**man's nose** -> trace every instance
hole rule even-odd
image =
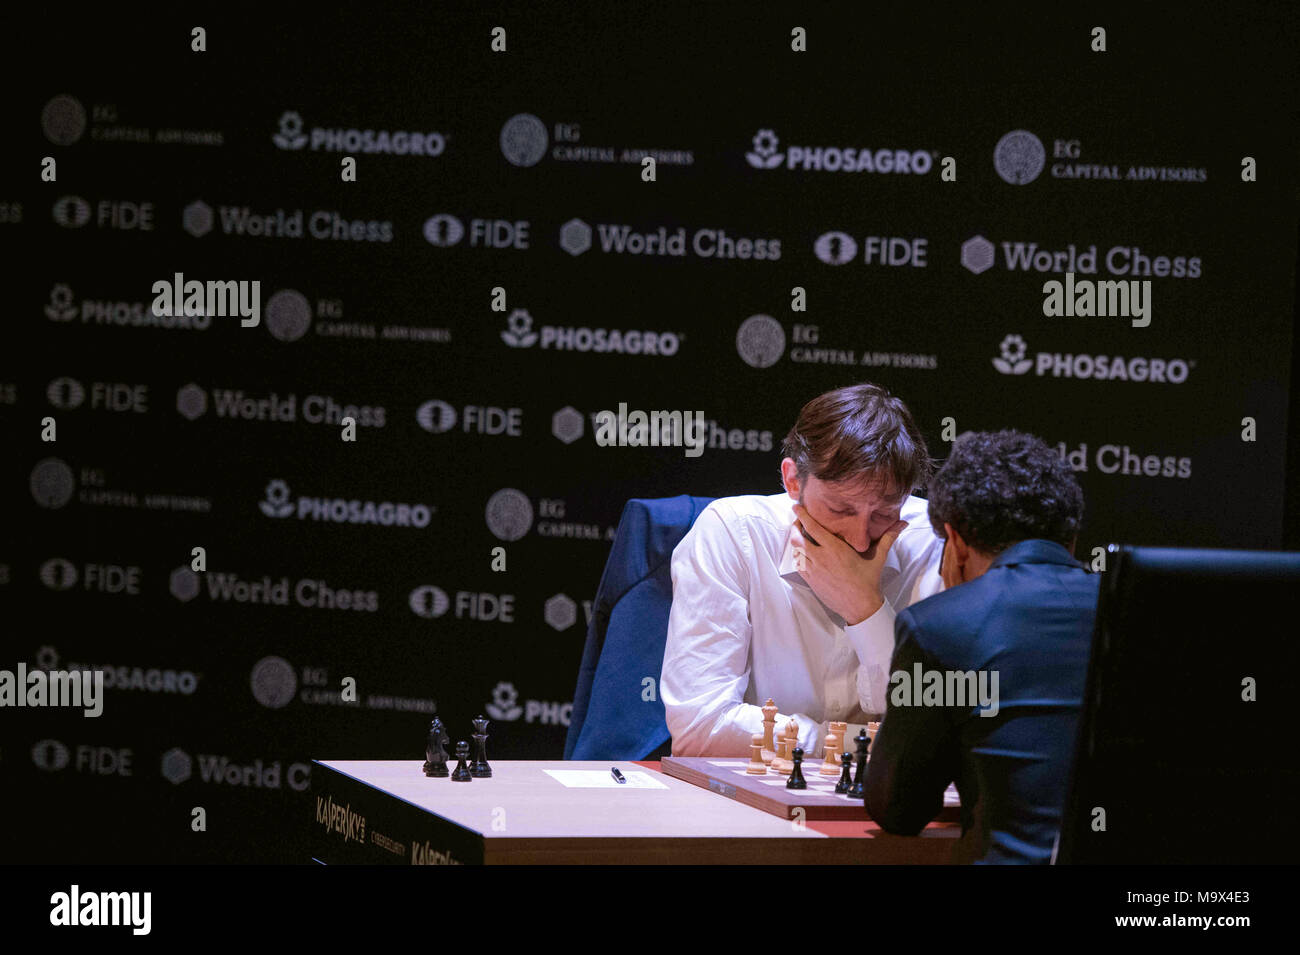
[[[868,550],[872,542],[869,531],[872,518],[871,512],[856,516],[851,527],[846,534],[845,540],[858,552],[862,553]]]

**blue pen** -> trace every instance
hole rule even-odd
[[[625,778],[616,767],[611,767],[611,773],[616,781],[621,784],[625,784],[626,780]]]

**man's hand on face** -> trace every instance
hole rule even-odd
[[[796,517],[791,529],[791,542],[796,549],[796,564],[802,577],[826,606],[840,615],[851,626],[873,615],[885,603],[880,588],[880,579],[890,548],[908,522],[900,519],[890,526],[879,539],[872,544],[864,556],[812,518],[804,507],[796,503],[793,507]]]

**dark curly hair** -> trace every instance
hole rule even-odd
[[[1084,505],[1082,492],[1069,465],[1037,436],[1013,430],[993,432],[968,432],[958,437],[945,463],[929,484],[928,511],[933,530],[944,537],[943,524],[950,524],[970,546],[993,556],[1010,545],[1025,539],[1047,539],[1069,548],[1081,525]]]

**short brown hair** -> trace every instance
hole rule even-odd
[[[782,453],[794,460],[801,482],[810,472],[820,482],[863,481],[885,484],[897,493],[907,494],[926,484],[934,470],[924,439],[904,402],[876,384],[864,383],[828,391],[805,404],[783,443]]]

